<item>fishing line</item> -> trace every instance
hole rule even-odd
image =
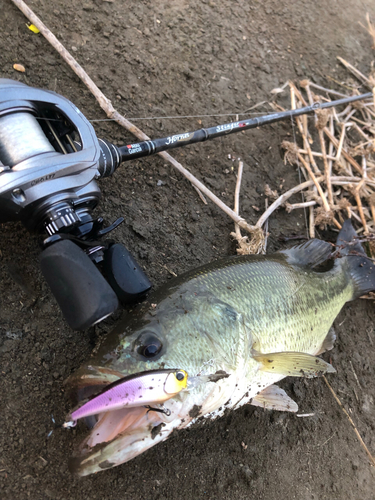
[[[308,221],[307,223],[307,218],[306,207],[303,207],[304,211],[304,215],[306,228],[307,234],[307,238],[310,239]],[[294,143],[296,147],[297,147],[295,128],[293,120],[293,117],[291,117],[291,122],[293,134]],[[303,183],[302,182],[301,175],[301,169],[298,156],[297,155],[296,161],[297,159],[297,165],[299,177],[299,184]],[[305,201],[304,194],[301,190],[301,194],[302,202],[303,204]]]
[[[148,117],[125,117],[129,120],[135,121],[144,120],[155,120],[170,119],[168,120],[177,119],[184,119],[197,118],[214,117],[237,116],[247,116],[249,113],[222,113],[224,114],[192,115],[180,115],[170,116]],[[115,121],[115,119],[94,119],[88,121],[92,122],[98,122]],[[266,112],[264,113],[258,112],[250,114],[254,114],[259,115],[264,115],[271,114],[271,112]]]
[[[212,114],[190,115],[159,116],[155,117],[154,116],[144,117],[125,117],[129,120],[135,121],[146,120],[159,120],[166,119],[170,120],[177,119],[206,118],[213,117],[240,116],[259,115],[269,115],[274,113],[272,112],[255,112],[249,113],[243,112],[241,113],[232,113]],[[110,122],[117,121],[114,119],[107,118],[105,119],[93,119],[87,120],[91,123],[98,122]],[[41,120],[54,122],[52,121],[62,121],[62,120],[37,116],[36,119]]]

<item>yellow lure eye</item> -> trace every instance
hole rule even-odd
[[[169,374],[164,384],[164,391],[168,394],[176,394],[187,387],[187,383],[188,375],[186,371],[182,370],[177,371]]]

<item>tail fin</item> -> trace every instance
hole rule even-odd
[[[367,257],[365,251],[360,242],[356,241],[358,237],[356,232],[353,227],[350,218],[344,222],[344,223],[337,239],[337,247],[340,253],[341,257],[345,258],[348,266],[349,272],[354,284],[354,289],[353,300],[370,291],[375,290],[375,263]]]

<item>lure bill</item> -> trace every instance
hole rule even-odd
[[[106,387],[105,389],[74,411],[68,417],[68,421],[63,424],[63,427],[74,427],[78,419],[127,407],[147,406],[153,404],[159,404],[164,402],[173,397],[187,387],[188,374],[183,370],[169,369],[148,371],[132,375],[122,378]]]

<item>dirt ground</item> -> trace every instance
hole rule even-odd
[[[61,422],[70,407],[63,390],[63,380],[86,360],[99,338],[108,333],[122,312],[85,333],[75,333],[67,326],[38,268],[39,241],[19,224],[8,223],[0,227],[0,361],[1,365],[0,492],[1,499],[101,500],[120,499],[193,499],[341,500],[374,498],[375,472],[341,409],[322,380],[286,380],[281,384],[299,404],[301,414],[314,413],[309,417],[266,411],[247,406],[206,425],[184,431],[121,467],[79,480],[69,474],[67,464],[75,440],[71,432],[53,428],[52,417]],[[160,117],[133,121],[153,138],[225,122],[257,103],[271,99],[270,91],[287,80],[307,77],[328,87],[349,79],[348,73],[337,65],[336,56],[342,56],[367,74],[374,56],[370,38],[357,22],[364,22],[367,11],[375,18],[374,0],[288,1],[209,0],[135,1],[92,0],[34,0],[29,4],[127,118]],[[103,197],[97,212],[110,222],[122,215],[126,219],[113,236],[133,253],[156,286],[171,278],[170,270],[178,274],[217,258],[235,253],[235,246],[230,237],[233,222],[211,203],[204,205],[191,185],[158,157],[126,163],[112,178],[101,181]],[[245,163],[241,199],[242,215],[253,224],[260,215],[253,207],[264,208],[264,183],[276,190],[282,182],[285,190],[298,183],[298,172],[283,162],[279,146],[282,140],[293,137],[293,125],[288,121],[173,152],[176,157],[231,207],[238,167],[227,156],[240,157]],[[375,314],[373,301],[359,300],[345,307],[335,322],[338,341],[331,355],[337,374],[329,379],[371,451],[375,455]],[[106,118],[93,97],[42,36],[27,30],[25,18],[9,0],[0,0],[0,77],[15,78],[30,85],[55,90],[74,102],[90,120]],[[288,214],[281,208],[270,220],[269,252],[280,249],[279,234],[306,234],[303,213]],[[118,144],[134,142],[133,137],[111,122],[94,122],[98,135]],[[13,63],[24,64],[26,74],[14,72]],[[183,119],[162,118],[176,116],[195,116]],[[225,115],[221,117],[195,115]]]

